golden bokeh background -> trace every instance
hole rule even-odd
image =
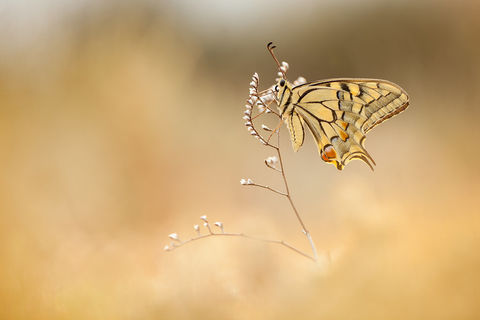
[[[478,1],[252,1],[86,1],[3,1],[0,5],[0,289],[0,319],[479,319],[480,311],[479,125],[480,107],[480,6]],[[397,83],[409,92],[412,102],[408,110],[369,133],[366,146],[378,164],[374,173],[361,162],[352,162],[342,173],[320,160],[311,138],[298,153],[294,154],[284,133],[281,142],[292,194],[321,254],[320,266],[282,247],[238,239],[204,239],[172,252],[163,252],[169,232],[177,232],[183,240],[195,235],[192,227],[204,213],[213,221],[222,221],[228,231],[285,240],[308,252],[309,247],[285,199],[264,191],[240,186],[241,177],[281,188],[281,178],[261,164],[272,153],[249,136],[241,120],[251,74],[258,71],[262,89],[271,86],[277,72],[264,44],[274,40],[279,58],[290,63],[289,79],[302,75],[309,80],[337,77],[385,78]],[[332,265],[324,262],[327,251],[332,255]],[[274,126],[274,118],[264,122]]]

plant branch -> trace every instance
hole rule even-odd
[[[254,183],[248,184],[250,186],[254,186],[259,187],[265,189],[266,189],[273,192],[283,196],[288,196],[288,195],[284,193],[274,189],[268,186],[258,184]]]
[[[261,242],[277,244],[285,247],[311,260],[316,261],[315,258],[305,253],[289,244],[282,240],[274,240],[261,238],[248,235],[241,233],[216,233],[212,232],[207,234],[206,234],[195,237],[185,241],[180,241],[171,246],[169,250],[170,251],[183,246],[189,243],[202,239],[210,237],[220,236],[233,237],[240,237]]]
[[[259,92],[258,89],[259,78],[257,73],[255,73],[250,84],[250,94],[246,104],[243,118],[246,126],[249,133],[265,146],[275,149],[278,155],[278,160],[274,157],[270,157],[265,160],[265,165],[271,169],[281,173],[283,180],[285,192],[280,191],[267,186],[254,183],[249,179],[241,179],[240,184],[262,188],[287,198],[302,229],[310,244],[313,256],[310,255],[296,248],[282,240],[274,240],[251,236],[241,233],[225,233],[221,222],[215,222],[215,226],[221,229],[221,234],[213,231],[207,219],[206,214],[200,217],[208,231],[206,234],[201,234],[199,225],[194,225],[194,229],[199,235],[183,242],[176,233],[169,234],[169,238],[175,241],[169,246],[165,246],[165,250],[170,251],[195,241],[209,237],[221,236],[240,237],[261,242],[277,244],[295,252],[315,262],[318,262],[318,255],[313,240],[302,219],[292,199],[287,180],[284,166],[280,150],[280,127],[282,118],[281,115],[270,108],[271,103],[276,99],[270,95],[275,93],[269,89]],[[273,131],[264,125],[261,128],[272,132],[266,140],[259,132],[253,122],[260,116],[270,112],[278,117],[281,121]],[[259,113],[253,117],[254,108],[259,102],[263,108],[258,107]],[[277,136],[277,144],[270,143],[270,139],[275,133]],[[285,74],[288,64],[282,62],[282,66],[285,70],[280,70]],[[269,99],[263,102],[262,98]]]
[[[286,192],[285,196],[286,196],[302,228],[303,233],[305,234],[310,244],[313,254],[315,261],[318,261],[318,256],[316,248],[312,238],[303,221],[292,199],[288,184],[282,159],[280,149],[280,129],[277,132],[278,144],[277,142],[278,147],[276,149],[278,156],[280,167],[280,169],[284,183]]]

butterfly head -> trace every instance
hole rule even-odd
[[[292,90],[293,85],[285,79],[281,78],[274,87],[274,90],[277,103],[280,109],[283,109],[288,103]]]

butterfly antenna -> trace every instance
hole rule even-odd
[[[282,74],[284,79],[286,79],[286,75],[284,71],[282,70],[281,65],[279,61],[275,55],[273,50],[277,47],[274,44],[273,46],[273,42],[269,42],[267,45],[267,49],[270,53],[275,61],[277,65],[279,70]]]

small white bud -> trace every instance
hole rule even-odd
[[[215,222],[215,223],[214,225],[219,228],[222,232],[223,234],[224,232],[223,223],[221,222]]]
[[[255,131],[251,131],[250,134],[253,136],[257,136],[257,133]]]
[[[199,230],[200,232],[200,228],[198,224],[194,225],[194,230],[198,232]]]
[[[208,223],[208,220],[206,215],[203,215],[199,218],[202,220],[207,223]]]
[[[261,101],[262,99],[263,104],[267,105],[274,101],[275,100],[275,96],[271,92],[267,94],[263,96],[262,95]]]
[[[257,73],[255,72],[253,76],[253,78],[254,78],[258,79],[259,77]]]
[[[240,182],[241,185],[246,185],[247,184],[247,180],[243,179],[241,179]]]
[[[253,182],[251,179],[247,179],[246,184],[250,185],[254,183]]]
[[[244,114],[246,115],[250,115],[251,114],[251,110],[250,109],[246,109],[248,110],[245,110]]]
[[[250,83],[251,86],[255,87],[256,85],[256,83],[253,79]]]
[[[252,109],[252,105],[247,104],[246,106],[245,104],[245,108],[248,110],[251,110]]]
[[[266,112],[267,113],[271,113],[272,111],[270,109],[266,109],[265,113]]]
[[[169,251],[170,249],[171,248],[167,245],[164,246],[164,251]]]
[[[280,70],[284,73],[286,73],[287,69],[283,66],[279,68],[281,69]]]
[[[278,76],[281,78],[283,78],[283,73],[282,72],[278,72],[277,75]]]
[[[208,223],[206,221],[203,225],[206,227],[208,227]]]
[[[272,165],[276,165],[278,162],[278,158],[275,156],[270,156],[272,157],[268,157],[265,161],[268,163],[266,164]]]
[[[271,129],[267,126],[263,124],[261,126],[263,130],[268,131],[272,131],[272,129]]]
[[[173,240],[177,241],[181,241],[180,240],[177,233],[171,233],[168,237]]]
[[[296,85],[300,85],[305,83],[308,81],[303,77],[298,77],[293,83],[296,87]]]
[[[249,91],[250,95],[256,94],[257,90],[256,92],[255,88],[249,88]]]
[[[246,121],[248,122],[245,122],[245,126],[250,127],[252,126],[252,123],[250,121]]]
[[[282,61],[281,65],[283,65],[281,66],[287,69],[289,68],[289,64],[287,62],[283,61]]]
[[[249,116],[245,116],[241,119],[243,119],[247,121],[251,119],[250,118]]]

